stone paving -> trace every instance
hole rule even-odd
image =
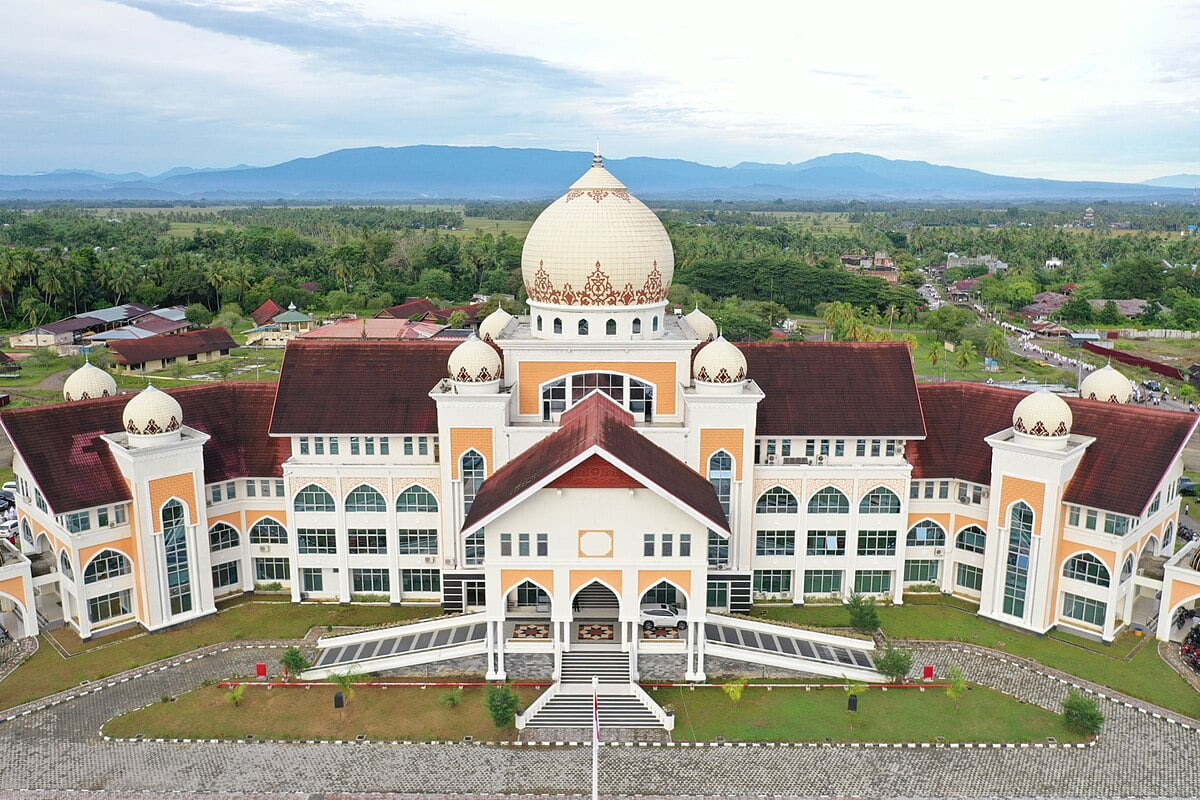
[[[0,796],[55,797],[77,789],[109,798],[171,796],[341,797],[393,792],[435,795],[586,794],[590,785],[590,748],[527,745],[346,743],[342,744],[105,742],[98,736],[101,725],[114,715],[193,688],[205,679],[250,673],[257,661],[277,661],[278,651],[241,647],[208,649],[203,659],[179,659],[133,679],[99,681],[46,708],[43,700],[0,726],[0,741],[10,767],[0,773]],[[1093,747],[1039,747],[752,745],[695,746],[632,742],[604,747],[600,753],[601,786],[608,795],[835,797],[1195,797],[1200,791],[1196,754],[1200,752],[1200,734],[1190,725],[1161,718],[1135,704],[1106,698],[1101,704],[1108,719],[1103,737]],[[1060,679],[979,647],[917,644],[916,663],[961,664],[969,679],[1055,710],[1067,690]]]

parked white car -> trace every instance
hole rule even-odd
[[[656,628],[674,628],[682,631],[687,628],[687,623],[678,607],[670,604],[645,604],[641,606],[640,613],[641,624],[644,630],[652,630]]]
[[[14,481],[9,481],[4,483],[0,489],[1,490],[15,494],[17,493],[18,484]]]

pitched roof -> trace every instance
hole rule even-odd
[[[850,342],[789,342],[736,343],[747,359],[748,374],[766,394],[757,411],[757,435],[919,437],[926,434],[908,345],[901,342],[856,343]]]
[[[330,340],[297,338],[288,343],[281,369],[279,386],[270,429],[272,434],[437,433],[436,404],[427,394],[448,374],[447,359],[459,342],[451,340]]]
[[[144,339],[112,341],[109,346],[116,355],[117,363],[136,364],[162,359],[235,348],[237,345],[225,328],[211,328],[191,331],[169,336],[156,336]]]
[[[1064,501],[1135,516],[1142,514],[1174,458],[1190,437],[1199,418],[1191,414],[1135,406],[1119,405],[1066,397],[1074,416],[1072,432],[1097,439],[1089,446],[1065,492]],[[1011,427],[1013,407],[1028,393],[1022,391],[969,383],[922,384],[919,390],[929,432],[927,439],[909,445],[906,456],[913,465],[913,478],[957,478],[983,484],[991,482],[991,448],[983,438]]]
[[[536,490],[568,471],[576,463],[598,454],[647,487],[673,498],[714,529],[728,531],[727,518],[710,482],[677,458],[636,431],[633,416],[600,393],[595,392],[563,414],[560,428],[506,464],[485,480],[475,498],[463,526],[464,531],[478,528],[503,509],[505,505],[528,492]]]
[[[423,319],[428,319],[432,318],[443,322],[447,321],[452,314],[460,311],[464,313],[469,321],[474,321],[477,317],[478,312],[483,303],[475,303],[464,305],[432,309],[424,313]]]
[[[130,493],[107,444],[99,439],[100,435],[122,431],[122,412],[131,395],[121,395],[77,402],[0,411],[0,420],[55,514],[130,500]],[[282,477],[282,462],[291,454],[288,441],[267,436],[271,402],[276,388],[273,383],[234,382],[167,390],[182,404],[185,424],[212,436],[204,448],[206,484],[241,477]]]
[[[251,318],[258,327],[264,325],[277,315],[285,311],[284,307],[272,299],[267,299],[261,305],[249,314]]]
[[[427,322],[414,322],[407,319],[383,318],[342,319],[331,324],[322,325],[300,334],[298,338],[311,339],[422,339],[431,338],[446,327],[442,324]]]
[[[386,317],[400,319],[408,319],[414,315],[436,310],[436,304],[425,298],[407,298],[404,303],[383,309],[375,316],[382,318]]]

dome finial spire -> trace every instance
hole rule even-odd
[[[603,159],[601,153],[598,136],[595,145],[593,163],[593,167],[603,167]]]

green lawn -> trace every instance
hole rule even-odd
[[[941,338],[935,334],[912,330],[902,332],[917,335],[919,348],[913,353],[914,369],[919,378],[980,382],[990,378],[997,382],[1010,382],[1024,379],[1041,383],[1071,382],[1073,374],[1055,367],[1038,365],[1032,360],[1010,353],[1004,354],[1000,360],[1001,368],[998,372],[983,372],[983,354],[977,354],[965,370],[958,368],[956,361],[956,353],[945,350]],[[930,353],[938,350],[938,364],[930,363]]]
[[[908,595],[903,606],[880,606],[879,613],[884,633],[892,639],[935,639],[967,642],[1007,652],[1118,690],[1200,719],[1200,694],[1158,656],[1154,640],[1149,640],[1128,660],[1129,654],[1141,639],[1132,635],[1120,638],[1111,646],[1058,632],[1048,636],[1040,636],[1015,630],[978,617],[969,603],[938,596]],[[842,606],[812,606],[801,608],[760,606],[753,611],[755,616],[814,627],[848,626],[848,613]]]
[[[859,696],[859,710],[852,714],[847,711],[847,692],[835,689],[818,690],[746,688],[740,701],[734,702],[719,688],[679,688],[652,692],[652,697],[675,710],[676,722],[673,738],[679,741],[712,741],[721,736],[727,741],[855,741],[885,742],[908,741],[934,742],[939,736],[948,742],[1040,742],[1051,736],[1061,741],[1082,741],[1080,737],[1068,731],[1057,714],[976,685],[955,702],[942,689],[916,690],[867,691]]]
[[[334,687],[271,689],[247,687],[242,703],[236,707],[226,697],[228,689],[209,685],[179,696],[174,702],[158,703],[113,719],[104,725],[106,735],[127,738],[141,734],[150,737],[210,738],[243,738],[248,735],[274,739],[352,739],[361,734],[372,740],[460,740],[469,735],[478,740],[514,740],[515,728],[496,729],[484,706],[485,690],[481,687],[464,687],[462,703],[450,709],[440,701],[451,690],[444,688],[394,687],[359,687],[341,710],[333,708]],[[515,687],[523,707],[528,706],[543,690]]]
[[[333,604],[241,603],[228,605],[222,613],[163,632],[123,639],[107,647],[93,646],[106,643],[102,637],[92,641],[90,649],[65,660],[44,637],[36,654],[0,683],[0,708],[7,708],[91,681],[208,645],[228,641],[256,639],[301,639],[312,626],[366,626],[433,616],[442,612],[439,606],[415,607],[351,606]]]

